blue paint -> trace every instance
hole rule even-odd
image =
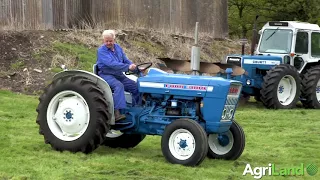
[[[184,149],[185,148],[188,146],[186,140],[183,140],[181,138],[179,144],[180,148]]]
[[[133,106],[127,102],[127,108],[121,111],[127,116],[126,120],[120,122],[116,122],[112,129],[121,131],[128,134],[137,134],[162,135],[166,127],[174,121],[178,119],[188,119],[193,120],[200,124],[207,133],[220,133],[228,131],[232,123],[233,114],[230,119],[221,121],[222,112],[226,105],[236,107],[240,96],[235,96],[235,99],[231,101],[228,97],[229,90],[232,84],[236,84],[240,85],[239,91],[241,91],[241,85],[239,81],[225,79],[221,77],[202,76],[175,74],[167,73],[157,69],[152,68],[146,76],[140,77],[138,78],[137,82],[140,94],[145,96],[143,104]],[[185,142],[182,139],[179,144],[182,148],[186,146]]]
[[[65,114],[66,119],[70,120],[71,119],[73,118],[73,113],[72,115],[71,111],[67,111],[66,116]]]
[[[260,94],[260,89],[262,88],[263,80],[264,75],[265,77],[265,72],[269,70],[278,64],[282,64],[283,62],[283,58],[282,56],[260,55],[253,55],[255,56],[247,55],[229,55],[228,57],[232,58],[232,57],[240,59],[240,62],[226,62],[229,64],[235,64],[242,67],[246,72],[245,74],[237,76],[231,76],[231,79],[236,80],[241,82],[243,86],[242,91],[242,93],[254,96]],[[218,74],[219,77],[228,78],[228,74]],[[247,82],[251,82],[248,85]]]
[[[278,90],[281,95],[284,91],[284,87],[282,85],[278,88],[280,89]]]
[[[227,146],[228,145],[230,141],[227,135],[218,135],[218,141],[221,146]]]

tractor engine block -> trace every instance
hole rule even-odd
[[[184,97],[168,96],[160,94],[149,94],[147,98],[146,99],[146,106],[155,106],[156,109],[160,108],[163,109],[163,113],[160,115],[167,116],[186,116],[195,117],[196,115],[196,103],[201,101],[195,99],[195,98]]]

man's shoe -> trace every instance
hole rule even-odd
[[[114,112],[115,116],[115,121],[125,120],[126,118],[126,116],[122,114],[121,115],[119,110],[115,110]]]

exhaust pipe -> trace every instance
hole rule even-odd
[[[193,76],[194,75],[198,75],[199,74],[200,66],[200,47],[198,47],[198,24],[200,23],[196,22],[195,33],[195,43],[193,47],[192,45],[191,58],[191,67],[190,67],[192,71]]]
[[[256,17],[254,23],[253,34],[251,46],[251,55],[253,56],[254,55],[254,51],[256,43],[257,33],[257,20],[259,16],[260,15],[256,15]]]

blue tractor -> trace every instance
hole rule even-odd
[[[320,28],[317,24],[313,24],[301,22],[289,21],[272,21],[265,24],[259,32],[260,38],[254,53],[253,45],[251,51],[251,55],[228,55],[224,64],[244,69],[242,74],[232,78],[242,82],[243,86],[242,94],[246,96],[254,96],[256,100],[261,101],[267,108],[278,109],[287,109],[294,108],[299,100],[305,108],[309,108],[320,109]],[[254,44],[255,36],[252,45]]]
[[[39,133],[44,136],[45,143],[50,144],[56,151],[65,151],[90,153],[101,145],[113,148],[132,148],[136,146],[148,135],[160,135],[162,152],[167,161],[174,164],[181,164],[187,166],[195,166],[200,164],[205,157],[230,160],[236,160],[242,153],[245,146],[245,135],[239,124],[235,121],[234,117],[242,86],[241,82],[217,77],[176,74],[169,73],[159,69],[151,67],[151,63],[137,65],[137,76],[126,73],[128,77],[132,76],[137,83],[143,100],[138,104],[133,105],[131,94],[126,92],[127,108],[123,112],[126,116],[125,120],[115,122],[113,104],[112,92],[108,84],[96,74],[98,70],[95,65],[93,73],[81,70],[65,70],[55,75],[51,84],[47,86],[39,99],[40,103],[37,108],[38,115],[36,121],[39,126]],[[146,75],[141,71],[148,68]]]
[[[213,63],[201,62],[202,72],[211,72],[215,76],[227,78],[226,68],[231,68],[234,70],[230,78],[242,82],[242,96],[247,97],[254,96],[257,101],[261,101],[266,108],[275,109],[289,109],[294,108],[299,100],[305,108],[320,109],[320,27],[316,24],[291,21],[279,21],[277,22],[267,22],[259,32],[260,36],[259,40],[255,49],[255,41],[257,34],[254,33],[251,50],[251,54],[247,55],[242,54],[238,55],[228,55],[225,60],[218,63]],[[187,71],[192,61],[188,60],[185,61],[181,60],[166,58],[160,58],[166,64],[159,67],[163,69],[167,68],[176,71]]]

